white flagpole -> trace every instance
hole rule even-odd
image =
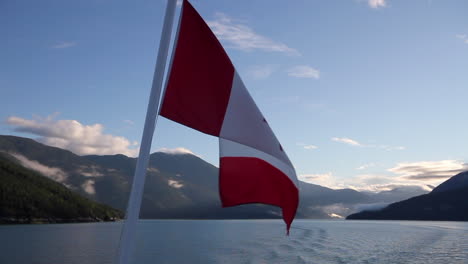
[[[136,226],[139,216],[147,168],[149,159],[150,149],[156,123],[166,63],[171,36],[175,10],[177,0],[168,0],[164,20],[156,64],[149,101],[147,111],[145,123],[140,148],[130,196],[128,203],[125,223],[122,230],[116,263],[121,264],[128,264],[135,247]]]

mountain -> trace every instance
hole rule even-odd
[[[279,208],[271,206],[253,204],[230,208],[222,208],[219,200],[218,185],[218,169],[211,164],[192,154],[172,154],[157,152],[150,155],[141,211],[140,216],[144,218],[188,218],[203,219],[208,218],[213,219],[236,218],[277,218],[280,214]],[[128,198],[128,192],[136,164],[136,159],[121,155],[103,156],[91,155],[82,157],[96,163],[99,166],[112,168],[128,178],[124,185],[128,187],[124,196]],[[107,184],[100,185],[97,181],[96,188],[100,200],[111,205],[112,201],[108,200],[109,194],[115,194],[114,188],[106,188]],[[126,202],[122,204],[115,204],[118,208],[126,206]]]
[[[302,200],[309,205],[311,203],[314,205],[326,205],[339,203],[343,203],[350,204],[368,202],[370,197],[367,195],[351,189],[344,189],[336,190],[317,185],[312,184],[304,182],[299,182],[300,186],[301,196]]]
[[[122,218],[123,213],[108,206],[94,202],[79,195],[73,192],[61,184],[45,177],[34,171],[25,168],[17,164],[17,160],[13,156],[3,153],[0,156],[0,223],[25,223],[44,222],[48,223],[53,222],[79,222],[102,221],[108,221]]]
[[[300,195],[300,202],[297,214],[297,217],[302,218],[314,218],[325,219],[329,218],[333,215],[337,216],[346,215],[354,204],[358,204],[371,202],[368,195],[349,189],[336,190],[317,185],[299,181]]]
[[[364,211],[354,214],[348,216],[347,219],[364,219],[387,220],[434,220],[457,221],[468,221],[468,183],[468,172],[464,172],[452,177],[434,189],[431,193],[414,197],[400,202],[394,203],[380,210],[370,211]]]
[[[218,192],[217,168],[194,155],[188,154],[170,154],[158,152],[151,154],[147,174],[140,217],[145,218],[277,218],[280,212],[276,207],[261,205],[248,205],[231,208],[221,208]],[[33,140],[26,138],[11,136],[0,136],[0,152],[7,153],[15,158],[21,165],[41,173],[86,197],[125,211],[137,159],[121,155],[111,155],[99,156],[95,155],[79,156],[69,151],[44,145]]]
[[[468,172],[462,172],[452,177],[435,188],[434,188],[432,192],[443,192],[460,188],[468,186]]]
[[[150,159],[147,174],[140,217],[146,218],[278,218],[281,214],[280,209],[272,206],[253,204],[229,208],[221,208],[218,190],[218,168],[194,155],[188,154],[173,154],[157,152],[150,155]],[[21,165],[38,172],[66,186],[70,189],[88,198],[125,211],[137,159],[121,155],[94,155],[80,156],[63,149],[47,146],[30,139],[12,136],[0,136],[0,152],[7,153],[14,156]],[[349,189],[336,190],[300,181],[300,204],[296,216],[304,218],[328,218],[332,216],[347,215],[354,212],[361,207],[383,202],[392,202],[410,197],[414,192],[407,193],[403,190],[393,195],[393,199],[386,195],[359,192]],[[419,190],[422,195],[423,190]]]
[[[400,186],[393,189],[379,192],[375,193],[376,192],[363,192],[365,193],[371,197],[371,199],[381,203],[391,203],[397,201],[405,200],[415,196],[418,196],[423,194],[427,194],[429,192],[418,186]]]

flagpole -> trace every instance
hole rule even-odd
[[[150,96],[148,105],[143,133],[131,191],[127,207],[126,218],[122,230],[116,263],[121,264],[128,264],[135,247],[136,226],[139,216],[146,174],[149,158],[151,145],[157,119],[158,110],[161,94],[163,80],[166,64],[171,36],[176,4],[176,0],[168,0],[165,13],[164,21],[157,58]]]

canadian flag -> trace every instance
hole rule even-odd
[[[247,90],[222,46],[208,26],[188,1],[183,1],[180,23],[166,89],[160,112],[164,117],[210,135],[218,137],[220,146],[220,170],[219,181],[220,195],[223,207],[252,203],[262,203],[282,207],[283,218],[286,223],[288,232],[297,210],[299,196],[296,173],[288,157]]]

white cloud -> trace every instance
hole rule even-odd
[[[99,171],[99,167],[95,166],[80,166],[80,169],[77,170],[77,174],[78,173],[86,177],[100,177],[105,175],[100,172]]]
[[[395,146],[381,145],[377,145],[379,146],[374,146],[374,147],[383,149],[388,151],[397,150],[404,150],[407,148],[403,146]]]
[[[386,0],[368,0],[368,5],[372,8],[376,9],[381,8],[383,8],[387,6]]]
[[[386,170],[393,174],[361,174],[348,178],[339,178],[334,176],[331,172],[319,174],[304,174],[297,177],[302,181],[323,186],[334,189],[349,188],[361,191],[369,191],[373,192],[388,191],[397,188],[403,188],[407,190],[414,189],[430,191],[433,188],[429,186],[437,186],[451,177],[463,171],[468,171],[468,163],[456,160],[442,160],[438,161],[429,161],[407,162],[398,163],[393,167]]]
[[[405,179],[419,181],[424,181],[431,184],[438,184],[452,176],[461,172],[468,170],[468,164],[461,161],[455,160],[442,160],[438,161],[430,161],[408,162],[399,163],[394,167],[387,170],[399,175]]]
[[[277,69],[277,65],[272,65],[268,64],[266,65],[256,65],[252,66],[247,69],[247,75],[254,79],[258,80],[265,79],[271,76],[272,73]]]
[[[13,153],[10,153],[10,155],[14,156],[21,164],[23,166],[30,169],[34,170],[51,179],[58,182],[64,182],[67,178],[68,175],[62,170],[60,168],[50,167],[47,166],[42,164],[37,161],[28,159],[28,158],[22,155]]]
[[[174,188],[178,189],[183,187],[184,185],[180,182],[176,180],[170,180],[169,178],[168,183],[168,185]]]
[[[157,168],[153,167],[148,167],[147,170],[148,171],[150,172],[159,173],[159,170]]]
[[[400,150],[404,150],[407,148],[403,146],[394,146],[384,145],[366,144],[362,144],[359,142],[355,140],[349,138],[343,137],[344,138],[334,137],[330,139],[336,142],[339,142],[344,143],[349,145],[358,147],[371,148],[382,149],[387,151]]]
[[[376,165],[373,163],[367,163],[369,164],[364,164],[356,168],[356,170],[363,170],[367,169],[371,167],[373,167]]]
[[[402,183],[395,177],[390,176],[382,174],[361,174],[353,177],[347,180],[346,184],[349,188],[361,191],[373,191],[371,192],[387,191],[392,189],[396,186],[402,185]]]
[[[305,182],[313,184],[315,184],[331,188],[336,185],[336,182],[331,171],[326,173],[310,174],[304,174],[298,175],[298,179]]]
[[[39,118],[32,120],[25,119],[13,116],[7,119],[8,124],[14,126],[15,131],[29,133],[40,136],[42,136],[37,140],[45,144],[69,150],[77,154],[82,155],[96,154],[101,155],[122,154],[133,157],[137,155],[138,151],[136,142],[130,142],[127,138],[103,133],[104,128],[103,124],[84,125],[75,120],[56,120],[52,117],[44,118]]]
[[[299,180],[309,183],[316,184],[333,189],[342,189],[347,188],[359,191],[379,192],[384,191],[389,191],[397,188],[409,190],[407,188],[419,190],[423,189],[429,192],[432,188],[428,186],[432,183],[424,180],[413,180],[398,176],[399,175],[373,174],[361,174],[350,177],[343,178],[334,176],[331,172],[320,174],[304,174],[298,176]],[[440,184],[440,180],[439,182],[433,182],[436,185]]]
[[[297,65],[299,66],[295,66],[288,70],[288,75],[293,77],[302,78],[311,78],[318,79],[320,78],[320,74],[319,70],[307,65]]]
[[[379,175],[367,174],[359,175],[349,178],[341,178],[334,176],[332,172],[320,174],[307,174],[299,175],[299,179],[303,181],[308,183],[317,184],[328,188],[335,189],[342,189],[347,188],[356,190],[361,191],[383,191],[391,189],[397,185],[392,183],[397,181],[395,177],[391,177],[386,175]],[[387,185],[391,185],[390,187]]]
[[[468,44],[468,36],[465,34],[457,34],[456,37],[460,39],[466,44]]]
[[[63,42],[56,43],[56,44],[52,46],[52,48],[57,49],[63,49],[73,47],[77,45],[77,43],[75,42],[69,42],[61,41]]]
[[[318,149],[318,146],[310,144],[307,144],[300,142],[295,144],[298,146],[300,146],[305,149],[310,150],[314,149]]]
[[[333,137],[332,140],[334,141],[343,143],[354,146],[361,146],[359,147],[364,146],[357,141],[349,138],[343,138]]]
[[[135,124],[134,121],[130,120],[124,120],[122,121],[128,125],[133,126]]]
[[[333,218],[336,218],[341,219],[346,218],[342,216],[334,213],[328,213],[329,216]]]
[[[307,145],[303,146],[304,149],[308,149],[309,150],[313,149],[317,149],[318,147],[314,145]]]
[[[226,43],[230,47],[236,49],[245,51],[260,50],[264,51],[285,53],[291,55],[300,55],[298,51],[282,43],[274,41],[264,36],[258,34],[251,28],[234,20],[225,14],[223,13],[215,13],[215,20],[207,21],[208,24],[219,40]]]
[[[162,148],[157,150],[157,152],[161,152],[169,154],[177,155],[178,154],[189,154],[197,156],[196,154],[195,154],[190,150],[186,148],[180,147],[176,148],[172,148],[174,149],[166,148]]]
[[[430,181],[421,179],[417,180],[410,179],[396,175],[378,174],[361,174],[350,178],[346,179],[344,183],[347,187],[353,189],[361,191],[379,192],[384,191],[389,191],[398,188],[398,189],[413,190],[420,190],[431,191],[432,187],[429,186],[436,186],[445,180],[440,180]]]
[[[95,181],[93,180],[86,180],[81,186],[86,193],[93,195],[96,193],[95,188]]]

